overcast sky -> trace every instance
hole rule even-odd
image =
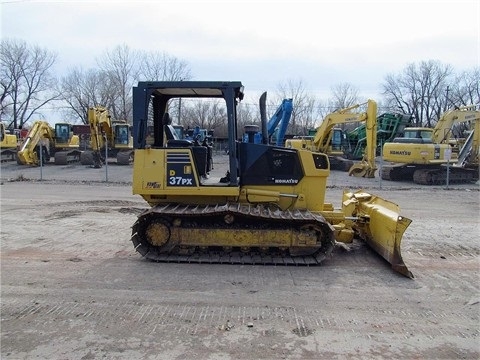
[[[97,0],[69,1],[1,0],[1,38],[18,38],[58,53],[60,71],[76,66],[88,68],[96,66],[95,60],[106,51],[125,44],[133,49],[165,52],[187,62],[195,80],[241,80],[245,86],[246,96],[249,92],[276,91],[279,84],[290,80],[302,80],[306,89],[324,100],[330,97],[332,87],[341,83],[351,83],[364,97],[378,99],[385,75],[398,73],[410,63],[433,60],[452,65],[456,71],[470,70],[480,65],[480,1],[407,1],[248,1],[161,1],[117,1]]]

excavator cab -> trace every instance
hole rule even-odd
[[[130,127],[128,124],[116,124],[115,127],[114,141],[115,147],[129,146],[131,136]]]
[[[66,123],[56,123],[55,126],[55,137],[56,145],[60,146],[64,146],[68,145],[70,137],[71,137],[71,125]]]

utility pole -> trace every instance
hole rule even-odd
[[[181,125],[181,103],[182,99],[181,97],[177,100],[179,100],[178,111],[178,124]],[[180,77],[180,81],[182,81],[185,79],[181,78]]]
[[[448,96],[449,92],[449,87],[447,84],[446,93],[446,99],[443,111],[445,112],[448,108],[448,104],[449,100]]]
[[[181,124],[181,100],[183,99],[179,98],[178,113],[178,124]]]

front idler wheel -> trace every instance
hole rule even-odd
[[[163,247],[169,242],[171,233],[169,225],[165,221],[159,220],[154,220],[149,224],[148,224],[145,230],[145,236],[148,243],[157,248]]]

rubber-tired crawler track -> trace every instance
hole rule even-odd
[[[335,242],[332,226],[320,215],[304,210],[284,211],[267,206],[242,204],[208,205],[180,205],[168,204],[155,206],[140,215],[132,228],[132,241],[136,250],[146,258],[158,262],[224,263],[239,264],[319,265],[333,250]]]

